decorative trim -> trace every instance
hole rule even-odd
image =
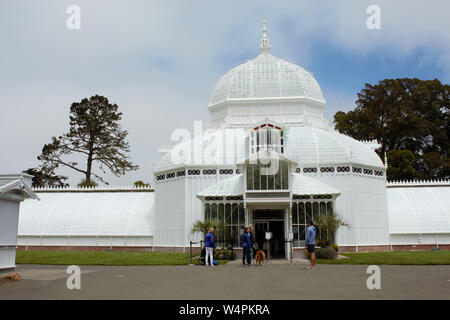
[[[450,181],[449,179],[445,179],[441,180],[440,179],[436,180],[413,180],[393,181],[389,181],[387,182],[387,186],[388,188],[399,187],[418,187],[427,186],[429,187],[450,186]]]

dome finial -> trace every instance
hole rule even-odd
[[[260,47],[260,51],[262,54],[271,52],[270,51],[270,42],[268,36],[267,38],[266,20],[264,20],[262,21],[263,25],[263,31],[262,29],[263,34],[261,40]]]

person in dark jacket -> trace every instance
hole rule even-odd
[[[214,266],[213,262],[213,258],[214,248],[216,248],[216,246],[214,242],[214,238],[213,236],[214,232],[214,228],[210,228],[208,233],[206,234],[205,241],[206,256],[205,259],[205,265],[208,266],[208,256],[210,259],[210,265],[213,266]]]
[[[250,254],[251,246],[251,242],[249,233],[249,229],[247,226],[244,230],[244,234],[241,237],[242,246],[243,250],[243,257],[242,255],[243,266],[245,266],[245,261],[247,258],[247,265],[250,266],[251,264],[251,258]]]
[[[251,244],[251,256],[254,260],[256,255],[255,240],[255,235],[254,228],[253,224],[250,224],[248,228],[249,228],[249,233]]]

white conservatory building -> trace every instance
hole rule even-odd
[[[86,246],[137,247],[149,250],[183,251],[189,248],[190,241],[199,241],[202,235],[190,233],[196,220],[219,219],[226,229],[215,236],[220,247],[230,244],[239,248],[239,236],[248,224],[255,225],[257,246],[270,251],[273,258],[284,258],[290,255],[289,238],[293,237],[294,255],[300,254],[304,248],[306,222],[333,211],[337,212],[349,226],[338,229],[336,240],[342,251],[368,251],[417,248],[424,245],[450,245],[450,186],[448,181],[432,183],[386,184],[386,165],[374,151],[379,147],[377,141],[359,141],[339,133],[329,126],[324,117],[325,100],[320,87],[313,75],[301,67],[271,55],[269,40],[264,26],[259,56],[233,68],[220,79],[213,90],[208,108],[212,120],[209,126],[191,139],[185,139],[173,146],[161,148],[162,157],[154,171],[156,181],[154,191],[149,189],[131,190],[108,188],[93,190],[69,190],[47,189],[35,190],[41,199],[40,204],[29,202],[24,203],[19,229],[19,241],[22,246]],[[439,190],[439,196],[419,197],[428,206],[422,205],[420,213],[414,211],[408,198],[409,191],[420,192],[422,187],[432,194]],[[266,232],[271,232],[271,240],[265,241]],[[120,201],[134,194],[129,202]],[[319,231],[318,238],[327,236]],[[429,206],[430,197],[435,205]]]

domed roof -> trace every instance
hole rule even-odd
[[[213,90],[210,101],[210,106],[226,100],[241,99],[280,98],[286,98],[299,97],[308,98],[325,103],[319,84],[311,73],[293,63],[278,58],[270,54],[270,44],[266,32],[265,23],[260,48],[261,54],[254,59],[241,64],[227,72],[218,82]]]
[[[383,169],[384,165],[380,158],[372,148],[366,144],[332,130],[326,130],[309,127],[294,126],[286,128],[286,140],[284,156],[293,161],[300,167],[330,165],[357,165]],[[186,166],[196,166],[200,167],[234,165],[245,160],[245,144],[246,128],[225,128],[195,139],[186,141],[178,145],[176,154],[181,150],[187,150],[186,146],[190,145],[192,149],[188,161],[174,164],[170,150],[162,158],[155,169],[155,172],[162,172]],[[222,137],[224,141],[231,137],[231,141],[240,135],[241,139],[236,138],[236,145],[220,144],[222,148],[211,154],[211,145],[217,144],[216,137]],[[230,162],[231,158],[235,161]]]

